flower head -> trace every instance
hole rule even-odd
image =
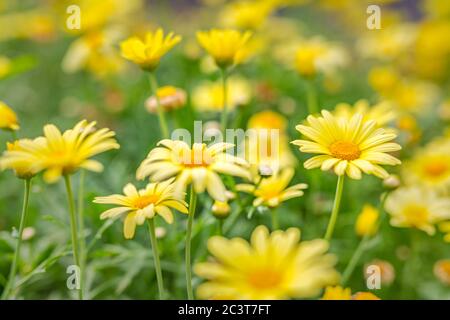
[[[129,239],[134,237],[136,225],[142,225],[146,219],[152,219],[155,215],[159,215],[170,225],[173,221],[173,216],[171,208],[175,209],[183,213],[188,213],[187,204],[181,199],[183,195],[175,192],[173,183],[173,179],[158,183],[151,183],[147,185],[145,189],[137,190],[135,186],[130,183],[125,186],[123,190],[124,195],[117,194],[103,197],[96,197],[94,202],[104,204],[113,204],[118,206],[102,213],[100,219],[113,218],[126,214],[124,225],[124,238]]]
[[[74,128],[66,131],[62,134],[56,126],[47,124],[44,128],[44,137],[38,138],[32,141],[24,141],[19,143],[20,148],[16,148],[5,153],[4,158],[5,166],[11,166],[15,163],[27,161],[34,161],[33,170],[37,172],[45,169],[44,180],[49,183],[55,182],[63,175],[70,174],[81,168],[97,172],[102,171],[103,167],[100,163],[89,158],[105,151],[119,148],[119,146],[114,138],[115,133],[106,128],[98,130],[94,128],[96,122],[88,122],[84,120],[78,123]]]
[[[288,186],[294,174],[294,170],[291,168],[287,168],[268,178],[263,178],[258,185],[243,184],[237,185],[237,190],[253,194],[256,197],[253,203],[254,206],[264,205],[270,207],[277,207],[283,202],[290,199],[302,196],[304,194],[303,190],[307,188],[307,185],[303,183],[294,185],[289,187]]]
[[[337,117],[342,117],[346,119],[350,119],[354,115],[358,113],[362,114],[364,120],[373,120],[377,122],[377,126],[381,127],[391,122],[396,118],[397,114],[394,109],[392,104],[386,101],[371,106],[367,100],[359,100],[352,106],[346,103],[340,103],[337,105],[333,114]]]
[[[157,89],[156,95],[151,96],[146,100],[145,105],[146,109],[151,113],[157,113],[158,105],[158,98],[160,104],[165,111],[168,111],[180,108],[185,105],[186,101],[186,93],[184,90],[171,86],[164,86]]]
[[[310,140],[299,140],[293,141],[293,144],[300,146],[300,151],[307,153],[320,154],[309,159],[303,164],[306,169],[311,169],[319,167],[324,171],[334,168],[334,171],[338,176],[346,174],[351,178],[356,179],[361,179],[361,171],[367,174],[373,174],[382,179],[388,177],[388,173],[379,165],[397,165],[401,163],[398,159],[387,153],[400,150],[401,146],[391,141],[396,138],[396,134],[389,132],[382,128],[377,128],[376,123],[374,120],[364,121],[362,114],[356,114],[347,120],[333,116],[330,112],[322,109],[322,117],[307,116],[307,125],[299,125],[295,128]]]
[[[367,204],[363,208],[362,212],[358,216],[355,226],[355,230],[358,236],[371,236],[375,234],[378,228],[378,224],[379,214],[378,210],[372,206]]]
[[[18,121],[17,116],[13,110],[7,105],[4,102],[0,101],[0,129],[10,130],[14,131],[20,129]]]
[[[217,236],[208,239],[208,249],[215,259],[214,261],[195,264],[194,270],[198,275],[209,280],[199,286],[197,292],[200,299],[216,299],[224,296],[234,299],[278,299],[314,297],[319,294],[323,287],[334,284],[339,280],[339,275],[334,268],[337,259],[332,254],[327,254],[328,244],[325,240],[316,240],[300,242],[300,231],[292,227],[286,231],[277,230],[270,234],[265,226],[259,226],[253,231],[250,243],[240,238],[228,239]]]
[[[36,164],[38,163],[39,159],[38,155],[35,151],[34,145],[38,144],[43,138],[41,137],[34,140],[22,139],[15,141],[11,143],[7,142],[7,149],[4,154],[0,159],[0,169],[3,170],[8,169],[12,169],[16,175],[18,177],[22,179],[29,179],[35,175],[40,171],[39,167]],[[15,157],[11,155],[16,153],[14,152],[21,152],[21,156]]]
[[[194,143],[191,147],[183,141],[177,141],[166,139],[158,142],[158,147],[152,150],[141,164],[137,171],[137,179],[143,179],[148,176],[153,181],[163,181],[172,177],[176,177],[175,184],[177,190],[184,191],[187,185],[192,183],[196,193],[201,193],[206,190],[213,199],[224,202],[227,200],[225,187],[218,173],[233,175],[244,178],[249,178],[248,166],[247,161],[224,152],[234,146],[228,143],[218,143],[209,147],[205,144],[199,143]]]
[[[239,31],[231,29],[211,29],[213,30],[197,32],[197,39],[201,46],[212,56],[219,67],[224,68],[242,63],[247,57],[248,53],[246,46],[252,34],[249,30],[243,33]]]
[[[163,31],[160,27],[156,32],[148,32],[143,40],[134,36],[122,42],[121,47],[122,56],[138,65],[143,69],[149,71],[153,71],[158,65],[161,58],[181,40],[181,36],[175,36],[173,32],[172,32],[165,36]]]
[[[416,228],[425,232],[430,235],[435,234],[435,224],[445,220],[450,219],[450,199],[439,197],[433,190],[416,187],[409,187],[405,188],[399,188],[391,193],[386,200],[385,207],[386,211],[390,214],[391,218],[390,222],[392,226],[404,228]]]

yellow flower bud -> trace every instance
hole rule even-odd
[[[375,234],[377,230],[378,226],[377,221],[378,223],[379,213],[377,209],[370,205],[365,205],[362,211],[359,215],[356,222],[355,226],[355,230],[358,236],[364,236],[366,235],[371,236]]]

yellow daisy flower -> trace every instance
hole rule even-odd
[[[36,140],[22,139],[15,141],[12,143],[7,142],[7,149],[4,154],[0,159],[0,169],[3,170],[8,169],[12,169],[16,175],[18,177],[22,179],[30,179],[40,171],[36,164],[39,160],[38,155],[34,151],[33,145],[40,142],[43,138],[37,138]],[[26,156],[20,157],[11,157],[11,153],[16,151],[23,152],[27,153]]]
[[[209,147],[201,143],[194,143],[191,148],[188,144],[182,141],[177,141],[166,139],[158,142],[158,147],[152,150],[141,164],[137,171],[137,179],[143,179],[148,176],[153,181],[163,181],[172,177],[176,177],[175,181],[176,189],[181,192],[185,190],[187,186],[192,183],[196,193],[201,193],[206,190],[213,199],[224,202],[226,201],[226,189],[219,175],[219,173],[246,178],[250,178],[248,170],[248,165],[246,161],[238,157],[225,153],[226,150],[232,148],[234,145],[227,143],[216,143]]]
[[[121,52],[123,57],[135,63],[145,70],[152,71],[157,67],[162,57],[179,42],[181,41],[181,37],[177,35],[176,37],[173,32],[172,32],[165,36],[163,31],[160,27],[156,32],[148,32],[143,40],[135,36],[121,42]]]
[[[392,104],[386,101],[381,102],[372,106],[371,107],[367,100],[359,100],[352,106],[347,103],[339,103],[335,108],[333,114],[337,117],[342,117],[346,119],[350,119],[354,115],[358,113],[363,114],[363,120],[372,120],[376,121],[378,127],[383,126],[393,121],[397,117],[397,113],[394,109]]]
[[[376,208],[366,203],[363,208],[362,212],[358,215],[355,226],[355,230],[357,235],[362,237],[366,235],[373,236],[377,232],[378,226],[379,213]]]
[[[247,127],[250,129],[276,129],[280,130],[280,133],[285,133],[287,126],[287,120],[280,114],[271,110],[266,110],[257,113],[251,116],[248,122]]]
[[[323,287],[337,283],[339,279],[339,274],[334,268],[336,261],[335,255],[327,254],[328,242],[320,239],[309,241],[300,242],[300,229],[291,228],[286,231],[277,230],[270,234],[265,226],[258,226],[252,234],[250,243],[240,238],[228,239],[217,236],[208,239],[208,249],[215,259],[211,262],[197,263],[193,269],[199,276],[208,280],[207,282],[199,285],[197,292],[199,299],[214,299],[225,297],[232,299],[273,299],[304,298],[313,297],[319,294]]]
[[[435,234],[435,224],[445,220],[450,219],[450,199],[440,197],[433,191],[429,189],[424,189],[417,187],[410,187],[406,188],[400,188],[392,192],[386,200],[385,209],[391,216],[390,222],[392,226],[404,228],[416,228],[425,232],[430,235]]]
[[[94,128],[96,122],[88,122],[84,120],[78,123],[74,128],[66,131],[62,134],[56,126],[47,124],[44,128],[44,137],[39,138],[32,141],[24,141],[20,143],[20,150],[14,150],[6,152],[4,156],[5,162],[11,165],[16,162],[34,161],[34,170],[37,171],[45,170],[44,176],[44,180],[49,183],[55,182],[63,175],[71,174],[80,168],[98,172],[103,171],[103,166],[99,162],[90,159],[91,157],[108,150],[120,148],[114,137],[115,133],[106,128],[98,130]]]
[[[17,116],[13,110],[7,105],[4,102],[0,101],[0,129],[16,131],[20,128],[18,121]]]
[[[119,205],[117,207],[110,209],[102,213],[100,219],[112,218],[113,219],[126,213],[123,232],[126,239],[132,239],[135,234],[136,225],[142,225],[146,219],[152,219],[155,215],[159,215],[170,225],[173,221],[173,216],[171,208],[175,209],[183,213],[188,213],[187,204],[184,200],[181,200],[182,194],[175,193],[173,182],[173,178],[164,182],[158,183],[151,183],[147,185],[145,189],[137,190],[135,186],[130,183],[125,186],[123,190],[124,195],[117,194],[109,196],[95,198],[94,203]]]
[[[346,174],[353,179],[361,179],[361,171],[367,174],[372,174],[383,179],[390,175],[379,165],[397,165],[401,163],[398,159],[386,153],[400,150],[401,146],[396,143],[389,142],[396,138],[396,134],[387,132],[382,128],[377,128],[376,123],[374,120],[364,121],[362,114],[355,114],[350,120],[339,119],[326,110],[322,110],[322,117],[307,116],[307,125],[299,125],[295,128],[310,140],[296,140],[291,143],[300,146],[301,152],[320,154],[309,159],[303,164],[306,169],[311,169],[319,167],[324,171],[334,168],[334,172],[339,176]]]
[[[224,68],[242,63],[247,57],[248,51],[246,46],[252,34],[249,30],[243,33],[239,31],[231,29],[214,29],[205,32],[203,31],[197,32],[197,39],[200,44],[214,59],[218,67]]]
[[[304,194],[303,190],[307,188],[307,184],[298,184],[288,187],[288,186],[294,175],[294,170],[291,168],[286,168],[279,173],[271,176],[271,177],[262,179],[259,184],[255,185],[247,184],[243,184],[237,185],[237,190],[253,194],[256,197],[253,203],[253,206],[257,206],[264,205],[272,208],[278,206],[283,202],[290,199],[302,196]]]

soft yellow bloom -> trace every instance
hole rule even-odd
[[[358,292],[352,296],[351,293],[351,289],[349,288],[344,288],[340,286],[336,286],[334,287],[328,286],[330,287],[327,287],[324,294],[322,298],[322,300],[380,300],[378,297],[373,294],[369,292]]]
[[[318,38],[313,38],[313,39],[302,41],[298,47],[295,57],[295,68],[299,74],[305,77],[312,77],[319,73],[330,73],[334,72],[336,68],[341,67],[346,65],[348,61],[347,53],[340,47],[336,45],[328,43],[322,39]]]
[[[378,227],[379,212],[376,208],[372,206],[367,204],[363,208],[362,212],[358,216],[355,226],[355,230],[358,236],[370,236],[374,235],[377,231]]]
[[[383,126],[393,121],[396,117],[397,113],[394,109],[392,104],[386,101],[381,102],[371,106],[367,100],[358,100],[353,106],[347,103],[341,103],[337,104],[333,113],[337,117],[342,117],[348,120],[354,115],[358,113],[363,114],[363,120],[373,120],[377,122],[377,126]]]
[[[287,168],[275,174],[268,178],[263,178],[257,185],[245,184],[237,185],[237,190],[253,194],[256,198],[253,202],[253,206],[257,206],[264,205],[270,207],[277,207],[283,202],[290,199],[302,196],[304,194],[303,190],[307,188],[307,184],[298,184],[288,187],[294,175],[294,170],[291,168]]]
[[[125,186],[123,190],[124,195],[117,194],[103,197],[96,197],[94,201],[96,203],[117,205],[117,207],[110,209],[102,213],[100,219],[112,218],[113,219],[126,213],[124,224],[124,238],[129,239],[134,237],[136,225],[142,225],[146,219],[152,219],[155,215],[159,215],[170,225],[173,221],[173,215],[171,209],[172,208],[184,213],[188,214],[187,203],[183,200],[184,194],[177,194],[174,189],[173,178],[164,182],[158,183],[151,183],[147,185],[145,189],[137,190],[135,186],[130,183]]]
[[[186,92],[182,89],[171,86],[164,86],[157,89],[156,95],[151,96],[146,100],[145,105],[146,109],[151,113],[157,113],[158,99],[160,104],[165,111],[169,111],[181,108],[185,105],[187,97]]]
[[[172,177],[176,177],[175,184],[177,190],[184,191],[188,185],[192,183],[196,193],[201,193],[206,190],[213,199],[224,202],[226,201],[226,189],[218,173],[246,178],[250,178],[248,170],[248,165],[245,160],[226,153],[225,151],[235,146],[228,143],[217,143],[210,146],[200,143],[194,143],[191,148],[188,144],[182,141],[177,141],[166,139],[159,142],[157,147],[150,152],[147,157],[141,164],[137,171],[137,179],[143,179],[149,176],[152,181],[163,181]]]
[[[13,110],[7,105],[4,102],[0,101],[0,129],[9,130],[10,130],[14,131],[19,129],[20,127],[18,121],[17,116]]]
[[[397,71],[393,68],[388,66],[382,67],[376,67],[371,69],[369,73],[369,84],[377,91],[382,95],[386,96],[388,94],[393,91],[397,84],[400,80],[400,76]]]
[[[351,178],[356,179],[361,179],[361,171],[367,174],[373,174],[378,177],[383,179],[388,177],[388,173],[379,165],[397,165],[401,163],[398,159],[386,153],[401,150],[400,145],[389,141],[396,139],[396,134],[387,132],[385,129],[377,127],[376,122],[372,120],[364,121],[362,114],[356,114],[349,120],[338,119],[326,110],[322,110],[322,117],[307,116],[307,125],[299,125],[295,128],[301,132],[304,136],[311,140],[296,140],[291,143],[300,146],[300,151],[307,153],[320,154],[309,159],[303,164],[306,169],[320,168],[325,171],[334,168],[334,171],[338,176],[346,174]]]
[[[439,230],[444,233],[445,233],[444,237],[444,241],[450,243],[450,221],[444,221],[439,224]]]
[[[443,259],[436,262],[433,269],[435,275],[443,284],[450,285],[450,259]]]
[[[214,59],[218,67],[224,68],[242,63],[247,57],[248,53],[246,46],[252,34],[251,32],[247,31],[243,33],[239,31],[230,29],[213,29],[206,32],[197,32],[197,39],[200,44]]]
[[[433,190],[416,187],[398,188],[390,194],[386,200],[385,209],[391,216],[390,222],[392,226],[404,228],[416,228],[425,232],[430,235],[435,234],[435,224],[450,219],[450,199],[439,197]]]
[[[119,146],[114,138],[115,133],[106,128],[98,130],[94,128],[96,123],[83,120],[78,123],[74,128],[66,131],[62,134],[56,126],[47,124],[44,128],[44,137],[39,138],[32,141],[22,141],[20,144],[20,150],[13,150],[5,153],[3,162],[5,167],[11,167],[15,162],[34,161],[34,170],[38,171],[45,170],[44,176],[44,180],[49,183],[55,182],[63,175],[70,174],[81,168],[98,172],[103,170],[103,166],[97,161],[89,159],[100,153],[113,149],[118,149]]]
[[[402,175],[406,183],[410,185],[423,185],[430,188],[445,192],[450,185],[450,143],[447,141],[437,141],[431,143],[424,148],[416,152],[412,159],[405,162],[403,168]]]
[[[328,242],[322,239],[300,242],[300,229],[291,228],[286,231],[277,230],[270,234],[265,226],[258,226],[252,234],[250,243],[240,238],[228,239],[216,236],[208,239],[208,249],[215,259],[214,261],[195,264],[194,270],[200,277],[207,278],[207,282],[200,285],[197,291],[199,299],[217,299],[224,297],[231,299],[272,299],[305,298],[313,297],[319,294],[323,287],[337,283],[339,279],[339,275],[334,268],[337,259],[332,255],[326,253],[328,249]]]
[[[0,169],[3,170],[8,169],[12,169],[16,175],[18,177],[22,179],[29,179],[35,175],[40,171],[36,164],[39,160],[38,155],[34,151],[34,147],[29,148],[43,138],[38,138],[34,141],[27,139],[22,139],[15,141],[12,143],[7,142],[7,149],[2,157],[0,157]],[[14,158],[11,157],[11,152],[18,151],[27,153],[27,155],[22,157]]]
[[[224,202],[215,200],[211,208],[211,210],[214,216],[219,219],[224,219],[229,216],[229,215],[231,211],[231,207],[229,204],[229,200],[231,200],[235,198],[235,194],[229,191],[226,191],[226,201]]]
[[[192,95],[192,102],[196,110],[201,111],[221,112],[223,108],[223,101],[224,95],[221,81],[211,82],[206,81],[194,88]],[[227,93],[227,105],[229,110],[232,110],[239,106],[244,106],[250,102],[252,95],[252,90],[251,85],[246,79],[239,77],[230,77],[227,81],[228,88]]]
[[[148,32],[143,40],[134,36],[122,42],[121,47],[122,56],[127,59],[139,65],[143,70],[152,71],[158,66],[161,58],[181,40],[181,36],[175,36],[173,32],[172,32],[165,36],[162,29],[158,29],[155,33]]]
[[[241,29],[256,29],[262,26],[268,17],[271,13],[273,9],[272,4],[267,1],[236,1],[238,2],[233,2],[226,6],[219,16],[223,24],[228,27],[233,27]]]
[[[250,129],[278,129],[283,134],[286,130],[287,126],[287,122],[285,118],[280,114],[274,111],[270,110],[266,110],[257,113],[251,116],[248,122],[247,127]]]

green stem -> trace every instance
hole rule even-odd
[[[157,94],[158,86],[158,84],[154,72],[150,72],[149,76],[150,80],[151,89],[152,93],[155,97],[157,104],[157,110],[159,121],[160,128],[162,136],[165,140],[169,138],[169,132],[167,123],[165,118],[165,114],[163,108],[160,103],[160,100]]]
[[[78,198],[78,222],[79,238],[80,260],[81,270],[85,273],[86,259],[86,240],[84,224],[84,190],[85,170],[81,170],[79,175]],[[85,279],[85,274],[82,274],[82,279]]]
[[[191,254],[191,241],[193,222],[195,213],[197,197],[194,189],[192,185],[191,185],[188,220],[186,238],[186,245],[185,260],[186,276],[187,294],[189,300],[194,300],[194,295],[192,285],[192,277]]]
[[[223,234],[223,219],[218,219],[217,235],[222,236]]]
[[[274,231],[279,229],[278,212],[276,208],[272,208],[271,211],[271,216],[272,230]]]
[[[223,93],[223,107],[221,117],[221,133],[225,135],[227,125],[228,109],[227,97],[228,93],[227,82],[227,74],[225,68],[221,68],[222,91]]]
[[[24,227],[25,229],[28,208],[29,198],[30,193],[31,179],[25,179],[24,193],[23,206],[21,215],[20,220],[18,236],[14,255],[12,263],[8,280],[5,288],[1,297],[1,300],[6,300],[8,297],[11,290],[15,288],[14,284],[17,268],[18,261],[20,256],[20,252],[22,240],[23,233]]]
[[[338,176],[338,178],[335,196],[333,207],[330,219],[327,228],[326,233],[324,239],[328,241],[330,241],[332,237],[335,226],[339,212],[340,203],[341,201],[345,174]]]
[[[78,266],[80,271],[79,278],[80,287],[78,291],[78,296],[79,300],[83,300],[83,279],[82,277],[83,273],[82,266],[80,262],[79,247],[78,241],[77,226],[77,217],[75,209],[74,200],[71,184],[70,177],[67,173],[64,177],[66,188],[68,200],[69,210],[70,215],[71,237],[74,261],[76,266]]]
[[[17,134],[15,130],[11,130],[11,134],[12,136],[13,142],[17,140]]]
[[[307,99],[307,105],[309,114],[313,115],[318,113],[319,112],[318,108],[317,95],[316,90],[313,81],[306,78],[305,83]]]
[[[148,222],[150,237],[153,253],[153,257],[155,266],[157,282],[158,285],[159,295],[160,300],[162,300],[164,296],[164,289],[162,272],[160,263],[160,259],[158,250],[156,234],[155,229],[154,219],[149,219]]]

